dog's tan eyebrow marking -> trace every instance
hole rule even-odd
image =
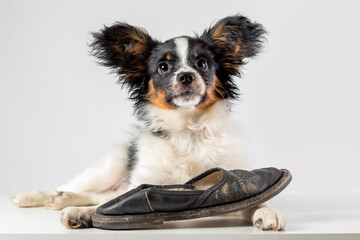
[[[198,57],[198,53],[196,52],[195,51],[193,55],[196,59]]]
[[[171,60],[172,58],[170,53],[167,53],[165,56],[165,57],[167,60]]]

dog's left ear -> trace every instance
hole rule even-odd
[[[248,18],[239,15],[235,15],[220,20],[212,27],[208,29],[202,34],[200,38],[207,42],[215,54],[215,59],[219,65],[219,69],[220,67],[232,75],[239,74],[238,69],[240,65],[244,63],[243,59],[255,56],[261,50],[263,42],[265,39],[264,35],[266,32],[262,25],[257,23],[251,22]]]

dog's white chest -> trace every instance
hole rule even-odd
[[[149,129],[160,129],[168,134],[164,137],[159,137],[154,135],[149,131],[145,132],[138,141],[137,164],[132,174],[132,180],[138,182],[149,180],[154,184],[167,183],[182,183],[210,168],[216,167],[229,168],[239,167],[243,159],[239,151],[241,147],[236,139],[238,137],[234,132],[234,126],[230,123],[225,106],[219,103],[208,111],[199,115],[180,112],[165,112],[155,109],[149,112],[155,114],[150,119],[152,120]]]
[[[216,129],[210,129],[205,126],[201,128],[191,129],[187,128],[177,132],[169,133],[169,144],[174,155],[176,157],[183,161],[187,161],[190,163],[195,161],[197,166],[199,161],[204,162],[213,162],[218,156],[226,143],[225,135],[220,131]]]

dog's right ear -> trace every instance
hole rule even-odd
[[[124,83],[129,84],[130,89],[139,87],[148,76],[147,65],[147,60],[150,55],[152,49],[156,46],[157,42],[150,37],[145,31],[133,26],[119,22],[109,27],[105,27],[98,32],[92,33],[94,40],[90,45],[92,54],[98,58],[100,64],[111,68],[120,75],[120,80]]]

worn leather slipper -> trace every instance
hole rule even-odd
[[[291,182],[291,175],[289,171],[285,169],[268,168],[256,169],[251,171],[239,170],[232,170],[228,171],[221,168],[213,168],[190,180],[186,183],[181,185],[154,185],[144,184],[98,207],[96,211],[92,214],[92,226],[105,229],[128,229],[143,228],[161,224],[165,221],[183,220],[224,214],[244,210],[253,207],[265,202],[279,193]]]

